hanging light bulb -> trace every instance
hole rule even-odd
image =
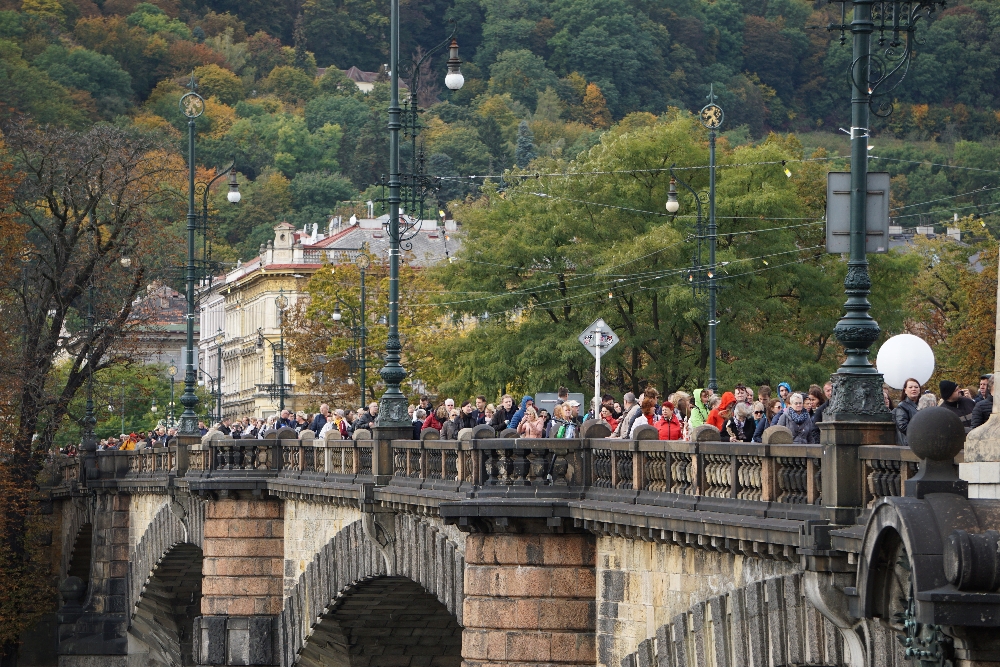
[[[445,78],[445,85],[450,90],[456,91],[461,89],[464,84],[464,77],[460,70],[461,61],[458,57],[458,45],[457,40],[453,38],[449,46],[450,57],[447,62],[447,66],[448,72]]]
[[[670,213],[676,213],[679,209],[679,203],[677,198],[676,181],[675,177],[671,177],[669,185],[668,196],[666,204],[666,210]]]
[[[227,194],[227,199],[229,202],[234,204],[240,202],[241,198],[241,194],[239,190],[239,185],[237,180],[236,171],[230,171],[229,180],[229,191]]]

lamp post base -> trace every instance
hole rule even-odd
[[[891,421],[891,415],[885,404],[883,393],[883,376],[879,373],[836,373],[831,376],[832,392],[830,404],[824,413],[824,421],[849,421],[853,422],[864,421],[887,422]]]

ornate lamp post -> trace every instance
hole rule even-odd
[[[175,378],[177,371],[177,367],[172,363],[168,370],[170,374],[170,399],[168,417],[169,417],[168,426],[172,428],[175,424],[174,420],[175,416],[174,410],[175,408]]]
[[[401,343],[398,330],[400,235],[401,176],[399,162],[399,135],[401,127],[401,109],[399,103],[399,51],[400,17],[399,0],[391,0],[390,39],[391,92],[389,109],[390,157],[388,195],[389,279],[389,311],[385,363],[379,373],[387,387],[381,398],[376,423],[376,427],[404,429],[412,427],[407,410],[407,400],[399,386],[407,375],[401,364]],[[458,43],[452,38],[450,42],[451,50],[445,86],[453,90],[459,89],[464,83],[457,54]]]
[[[196,276],[195,249],[195,235],[197,228],[197,216],[195,212],[195,120],[205,112],[205,101],[196,91],[197,87],[193,73],[189,83],[189,91],[180,98],[179,105],[181,110],[188,119],[188,195],[186,287],[187,312],[186,317],[185,386],[180,402],[185,407],[180,420],[179,435],[199,437],[198,420],[195,410],[199,401],[195,392],[196,372],[194,357],[195,286]],[[238,185],[235,194],[231,186],[229,201],[235,203],[239,201]]]
[[[679,209],[676,186],[679,181],[694,197],[697,207],[697,223],[698,251],[689,279],[696,290],[703,284],[707,284],[709,299],[707,314],[708,342],[708,378],[707,387],[714,392],[718,390],[716,353],[717,347],[717,299],[716,258],[717,230],[715,209],[716,145],[717,131],[724,120],[724,111],[715,103],[714,86],[708,95],[709,104],[702,108],[699,115],[702,123],[709,131],[709,189],[707,195],[709,210],[707,233],[709,249],[709,262],[707,268],[701,265],[701,241],[703,237],[702,193],[698,193],[687,183],[677,178],[673,171],[674,164],[670,169],[671,177],[666,206],[668,213],[675,214]],[[695,281],[694,274],[702,272],[703,267],[706,271],[706,278]]]
[[[853,41],[853,57],[849,72],[852,93],[851,156],[850,254],[845,282],[846,312],[835,328],[835,335],[845,348],[846,360],[832,377],[833,393],[830,406],[825,414],[841,415],[840,420],[864,419],[886,421],[890,418],[882,396],[882,376],[868,359],[870,347],[880,336],[880,328],[869,312],[871,283],[866,255],[868,155],[871,112],[878,117],[888,117],[893,111],[891,92],[903,81],[911,59],[916,23],[921,16],[929,16],[945,0],[840,0],[842,9],[840,23],[828,25],[828,30],[840,30],[842,44],[846,43],[846,32],[851,32]],[[845,19],[849,1],[853,7],[853,19],[849,25]],[[873,34],[878,31],[877,43],[872,43]]]

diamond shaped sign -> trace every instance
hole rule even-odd
[[[581,333],[578,339],[596,359],[598,349],[600,349],[600,355],[604,355],[619,342],[619,338],[611,328],[606,324],[602,318],[599,318]],[[598,340],[598,331],[600,331],[600,337]]]

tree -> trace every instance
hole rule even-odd
[[[213,96],[220,102],[227,105],[234,105],[243,98],[245,94],[242,81],[231,71],[213,63],[196,68],[194,74],[199,87],[199,93],[206,99]]]
[[[360,270],[354,263],[332,266],[326,265],[312,275],[306,285],[307,298],[300,301],[292,320],[292,332],[286,335],[290,349],[290,363],[306,379],[307,387],[324,401],[346,407],[357,405],[358,396],[357,375],[349,372],[348,351],[353,349],[356,359],[358,354],[350,327],[353,312],[360,316]],[[410,380],[429,377],[435,362],[431,353],[432,341],[442,335],[445,326],[441,311],[430,304],[430,295],[440,288],[429,278],[426,270],[412,267],[404,254],[400,267],[399,331],[402,344],[402,361]],[[388,265],[372,255],[370,268],[366,271],[366,319],[367,336],[365,357],[367,361],[366,395],[377,401],[375,389],[381,364],[379,353],[385,349],[388,328],[380,317],[388,310]],[[348,305],[341,307],[342,319],[338,322],[332,319],[338,296]]]
[[[61,45],[53,44],[35,58],[32,63],[34,67],[44,70],[47,74],[62,85],[88,92],[94,99],[97,105],[98,111],[103,118],[110,119],[125,112],[131,105],[133,94],[130,75],[122,69],[112,57],[99,54],[84,48],[68,49]]]
[[[349,180],[339,174],[313,171],[311,172],[300,172],[290,181],[289,190],[293,204],[298,214],[295,221],[303,224],[324,221],[330,218],[339,203],[354,198],[357,192]]]
[[[702,167],[708,162],[705,131],[694,117],[676,112],[653,123],[639,119],[608,131],[597,146],[570,163],[548,162],[540,171],[557,170],[565,176],[509,183],[502,194],[487,184],[480,199],[459,204],[454,216],[463,221],[464,239],[454,263],[435,268],[433,274],[445,287],[439,302],[468,324],[459,333],[440,341],[436,351],[450,359],[439,388],[453,394],[549,391],[562,384],[580,390],[592,391],[593,360],[575,338],[595,317],[603,317],[622,340],[601,362],[606,383],[620,391],[638,391],[650,383],[665,392],[704,386],[708,356],[705,294],[692,294],[689,266],[695,250],[695,202],[682,190],[680,215],[671,218],[661,211],[669,183],[668,165]],[[717,191],[719,236],[718,372],[720,384],[792,381],[798,386],[822,380],[838,365],[840,349],[830,334],[842,310],[845,263],[822,252],[822,224],[789,227],[784,218],[819,220],[822,215],[825,165],[817,162],[797,167],[791,179],[785,176],[781,162],[803,155],[795,140],[772,137],[759,145],[731,149],[720,141]],[[874,315],[889,328],[902,326],[903,301],[913,272],[904,255],[872,258],[873,274],[887,289],[873,297]],[[706,169],[696,168],[680,172],[697,191],[707,186]]]
[[[527,121],[521,121],[518,127],[517,141],[514,161],[517,166],[523,169],[527,168],[530,162],[537,157],[533,141],[534,137]]]
[[[162,196],[161,181],[169,177],[176,164],[150,139],[130,130],[101,124],[81,133],[20,123],[4,126],[7,160],[0,177],[4,184],[16,183],[2,210],[11,212],[3,244],[4,271],[0,271],[0,290],[9,342],[0,384],[9,393],[3,401],[3,492],[16,495],[34,487],[36,477],[73,400],[89,372],[130,357],[135,331],[144,322],[131,316],[135,298],[144,284],[159,247],[158,228],[147,212]],[[33,526],[29,510],[22,502],[3,503],[0,560],[5,560],[2,578],[32,571],[30,539]],[[46,578],[26,575],[22,584],[3,589],[2,636],[6,648],[40,609],[35,598],[23,593]],[[67,335],[67,323],[79,314],[91,284],[95,288],[97,323],[92,337],[86,329]],[[67,355],[67,367],[57,382],[54,374],[56,360]],[[124,256],[131,260],[128,269],[119,262]]]
[[[555,87],[558,82],[556,75],[548,68],[543,60],[526,49],[505,51],[500,54],[494,64],[490,66],[489,93],[494,94],[510,94],[513,99],[523,104],[530,109],[536,106],[538,93],[549,87]]]
[[[586,88],[582,104],[587,122],[596,128],[605,129],[609,127],[611,123],[611,115],[603,95],[599,87],[593,83],[589,83]]]
[[[316,88],[312,78],[299,69],[291,66],[279,65],[273,69],[261,83],[262,90],[275,94],[281,100],[294,104],[301,102],[306,102],[316,95]]]

